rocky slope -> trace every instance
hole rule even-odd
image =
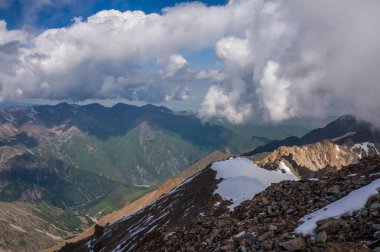
[[[346,248],[356,249],[353,251],[367,251],[378,246],[380,220],[379,216],[380,204],[380,195],[375,193],[367,202],[363,208],[337,218],[318,221],[315,231],[315,236],[304,236],[293,231],[301,224],[300,220],[306,215],[316,210],[323,208],[328,209],[330,204],[350,196],[350,192],[354,192],[373,182],[378,182],[380,171],[380,156],[362,158],[359,163],[344,167],[338,171],[334,171],[316,174],[313,179],[302,179],[298,181],[284,181],[270,186],[250,199],[243,202],[232,210],[228,207],[232,201],[222,199],[219,194],[215,194],[216,189],[222,185],[223,179],[217,179],[217,171],[213,168],[206,168],[154,202],[138,212],[102,227],[97,227],[94,234],[87,239],[66,246],[60,251],[176,251],[180,250],[193,251],[259,251],[294,251],[298,250],[327,251],[342,251]]]
[[[49,206],[45,204],[38,205],[21,202],[15,202],[11,203],[5,202],[0,202],[0,251],[39,251],[60,241],[65,237],[74,235],[72,231],[73,227],[81,226],[85,227],[88,221],[86,218],[78,219],[74,216],[66,214],[60,209]]]

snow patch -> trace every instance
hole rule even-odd
[[[337,152],[340,152],[340,149],[338,145],[335,145],[335,148]]]
[[[317,178],[310,178],[307,180],[312,181],[319,181],[319,179]]]
[[[271,171],[258,167],[251,161],[245,158],[230,158],[230,159],[213,163],[211,167],[213,170],[217,171],[216,179],[223,179],[219,184],[215,193],[218,193],[224,200],[232,200],[233,204],[229,206],[231,210],[242,202],[253,198],[257,194],[263,191],[273,183],[277,183],[286,180],[298,180],[298,177],[292,173],[288,167],[282,162],[280,164],[285,173],[281,171]]]
[[[370,197],[379,193],[378,190],[380,187],[380,179],[378,179],[373,181],[368,185],[361,188],[353,191],[346,196],[312,213],[301,218],[302,224],[295,229],[295,233],[306,235],[311,235],[314,231],[317,226],[316,222],[320,220],[331,218],[338,218],[345,214],[349,214],[352,215],[352,213],[363,208],[367,202]]]
[[[241,232],[233,236],[235,238],[239,238],[244,236],[246,232],[244,231]]]
[[[362,156],[362,153],[365,153],[365,155],[369,155],[369,149],[370,147],[374,149],[374,152],[375,150],[377,154],[380,154],[379,150],[377,150],[376,145],[373,143],[368,142],[364,142],[362,143],[358,143],[352,146],[351,150],[358,150],[360,151],[359,158],[363,157]]]

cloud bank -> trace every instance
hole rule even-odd
[[[99,12],[85,20],[78,18],[68,27],[47,30],[35,35],[22,30],[8,30],[4,21],[0,22],[0,100],[9,100],[29,98],[80,101],[88,99],[111,99],[123,98],[153,102],[176,100],[187,100],[193,96],[205,96],[198,114],[205,119],[216,116],[222,116],[237,124],[255,118],[279,122],[293,117],[310,116],[321,116],[330,113],[355,113],[364,117],[380,117],[380,111],[378,98],[380,73],[377,69],[380,64],[380,34],[376,28],[380,21],[380,2],[376,0],[348,0],[344,2],[337,0],[324,1],[320,0],[307,1],[301,0],[277,1],[251,0],[231,0],[227,5],[208,7],[200,3],[182,4],[162,10],[162,14],[147,14],[140,12],[108,10]],[[215,55],[222,64],[219,69],[194,71],[186,56],[211,47],[215,48]],[[207,94],[193,93],[193,88],[197,85],[209,86]]]

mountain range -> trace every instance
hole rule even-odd
[[[290,172],[297,177],[313,177],[331,167],[338,170],[363,157],[379,153],[379,132],[371,124],[348,115],[341,117],[324,127],[307,132],[305,127],[298,125],[254,125],[238,126],[219,121],[204,123],[192,114],[174,112],[164,107],[149,105],[140,107],[123,104],[107,107],[95,104],[81,106],[65,103],[54,105],[22,106],[8,107],[0,110],[0,210],[2,214],[0,248],[22,251],[34,251],[48,248],[57,244],[52,251],[61,247],[67,242],[79,242],[109,223],[139,211],[145,213],[138,218],[144,218],[147,207],[154,202],[158,201],[176,187],[209,170],[212,163],[243,153],[258,166],[270,171]],[[200,187],[188,196],[202,194],[204,185],[213,185],[209,197],[218,187],[218,180],[214,181],[215,172],[209,171]],[[178,199],[183,203],[187,199]],[[193,214],[200,214],[197,209]]]
[[[264,130],[264,126],[254,126],[257,134],[247,138],[245,133],[229,125],[204,123],[193,114],[173,112],[167,108],[148,105],[140,107],[123,104],[107,107],[98,104],[80,105],[62,103],[55,105],[7,106],[0,109],[0,204],[4,212],[4,224],[0,235],[4,235],[2,247],[23,249],[34,251],[51,246],[59,240],[73,236],[90,226],[103,216],[109,214],[157,188],[166,179],[173,176],[205,155],[215,150],[230,151],[241,153],[270,140],[291,135],[295,132],[305,132],[299,127],[288,127],[285,131],[278,127],[269,132]],[[13,203],[17,204],[36,221],[33,228],[26,222],[14,222]],[[47,229],[45,223],[53,220],[58,221]],[[20,227],[15,229],[11,224]]]
[[[251,250],[278,251],[287,250],[291,251],[309,248],[327,249],[331,244],[326,244],[326,240],[332,242],[338,238],[331,236],[331,232],[323,235],[327,236],[322,243],[315,244],[303,237],[290,236],[285,232],[297,227],[298,219],[316,209],[343,198],[352,191],[368,184],[376,179],[379,169],[377,156],[380,152],[380,146],[377,138],[360,138],[360,132],[355,135],[352,130],[359,128],[364,131],[373,130],[372,137],[377,135],[375,127],[352,116],[343,116],[323,128],[311,131],[315,138],[317,142],[298,146],[282,146],[269,153],[259,153],[243,158],[228,158],[232,155],[220,153],[213,153],[181,173],[189,175],[180,177],[174,182],[169,180],[170,187],[156,191],[161,196],[145,202],[133,211],[125,211],[120,214],[105,219],[94,226],[92,230],[69,242],[61,251],[103,251],[114,250],[119,251],[198,250]],[[279,189],[273,184],[285,179],[280,184],[306,195],[299,199],[289,192]],[[261,212],[263,205],[273,205],[273,210],[268,209],[270,216]],[[360,233],[360,239],[369,239],[368,233]],[[269,194],[272,202],[262,197],[260,193]],[[288,218],[292,219],[290,225],[279,220]],[[347,240],[355,241],[352,236],[347,235]],[[251,217],[245,213],[256,211]],[[372,142],[354,142],[360,140],[369,140]],[[278,200],[284,203],[280,206],[276,205]],[[274,240],[275,234],[283,236]],[[347,187],[346,183],[355,184]],[[218,176],[221,169],[224,173]],[[374,221],[371,215],[370,224]],[[319,131],[322,136],[316,136]],[[292,179],[295,182],[285,182]],[[276,212],[279,206],[282,210]],[[282,196],[276,197],[281,192]],[[253,223],[259,224],[258,228]]]

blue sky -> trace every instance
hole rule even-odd
[[[74,17],[81,17],[85,18],[99,11],[103,10],[114,9],[122,11],[129,10],[141,10],[146,13],[159,12],[164,8],[184,2],[194,2],[196,1],[180,0],[0,0],[0,18],[6,21],[8,25],[8,28],[13,29],[23,27],[27,27],[37,29],[55,28],[69,25],[72,21]],[[227,3],[227,0],[207,0],[203,1],[199,1],[209,5],[223,5]]]

